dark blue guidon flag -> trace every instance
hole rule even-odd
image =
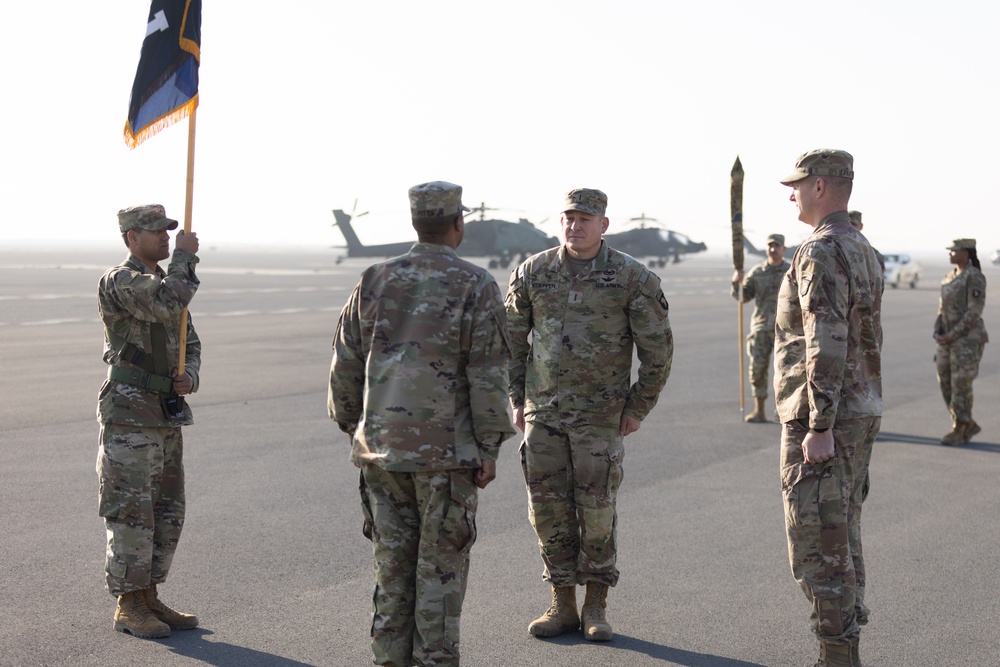
[[[124,130],[125,141],[131,149],[164,128],[188,116],[198,104],[198,72],[200,53],[201,0],[152,0],[146,31],[136,75],[131,94],[127,121]]]

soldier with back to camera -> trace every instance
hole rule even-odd
[[[351,461],[361,469],[363,511],[372,542],[375,581],[371,631],[372,660],[379,665],[459,666],[459,625],[476,528],[479,489],[485,488],[495,477],[500,444],[514,433],[506,407],[507,362],[509,355],[506,317],[498,286],[489,272],[456,256],[464,231],[462,187],[441,180],[415,186],[409,190],[412,223],[419,240],[406,254],[367,268],[342,311],[334,338],[329,390],[329,414],[352,440]]]

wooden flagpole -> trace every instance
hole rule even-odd
[[[744,171],[738,155],[731,171],[731,221],[733,260],[735,270],[742,272],[744,265],[742,209]],[[745,413],[745,380],[743,343],[744,339],[743,296],[742,279],[738,289],[738,342],[739,362],[740,408],[741,415]]]
[[[191,109],[189,116],[186,185],[186,189],[183,232],[186,234],[191,232],[193,203],[194,169],[196,124],[196,117],[197,105],[195,104]],[[185,372],[188,313],[188,309],[186,308],[181,312],[179,337],[178,376]]]

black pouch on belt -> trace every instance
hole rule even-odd
[[[183,396],[175,395],[163,395],[161,398],[161,405],[165,418],[170,421],[178,421],[185,419],[185,400]]]

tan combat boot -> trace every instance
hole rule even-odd
[[[587,582],[586,593],[581,615],[584,638],[591,641],[610,641],[613,637],[612,626],[606,621],[606,598],[609,586],[594,582]]]
[[[580,626],[580,618],[576,606],[576,586],[558,587],[552,586],[552,601],[548,610],[540,617],[531,622],[528,629],[530,634],[537,637],[554,637],[570,631],[576,631]]]
[[[859,667],[860,663],[855,661],[853,650],[857,643],[856,641],[851,644],[836,644],[820,641],[820,657],[813,667]]]
[[[765,404],[766,398],[760,397],[754,397],[755,406],[754,411],[745,417],[745,422],[750,423],[764,423],[767,421],[765,413]]]
[[[141,592],[144,598],[147,607],[154,616],[160,621],[168,625],[171,629],[180,630],[192,629],[198,626],[198,618],[194,615],[175,611],[163,603],[158,597],[156,586],[154,586]]]
[[[142,590],[120,595],[114,617],[114,629],[121,632],[127,632],[138,638],[164,638],[170,636],[170,627],[156,618],[146,605]]]
[[[964,431],[965,429],[965,422],[955,422],[950,432],[941,438],[940,443],[944,445],[953,446],[965,443]]]
[[[974,436],[981,432],[981,428],[975,421],[970,419],[970,422],[963,422],[964,429],[962,433],[963,439],[963,443],[968,443],[971,439]]]

